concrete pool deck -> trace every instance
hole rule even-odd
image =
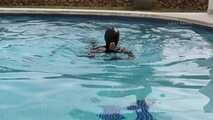
[[[91,15],[110,16],[116,16],[135,17],[155,18],[167,20],[175,20],[189,23],[196,24],[204,26],[212,27],[213,29],[213,14],[210,14],[203,12],[198,13],[192,12],[152,12],[132,11],[128,11],[112,10],[97,10],[77,9],[56,9],[36,8],[0,8],[0,14],[58,14],[77,15]]]

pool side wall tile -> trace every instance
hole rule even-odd
[[[109,10],[97,10],[77,9],[55,9],[35,8],[0,8],[0,14],[48,14],[61,15],[59,14],[66,15],[89,15],[108,16],[117,16],[130,17],[149,18],[153,18],[167,20],[171,20],[180,21],[188,23],[200,25],[209,27],[213,27],[213,15],[209,14],[205,13],[207,12],[195,13],[190,13],[172,12],[174,13],[168,12],[153,12],[133,11],[129,11]],[[212,11],[210,8],[209,10],[210,14]]]

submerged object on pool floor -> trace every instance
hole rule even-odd
[[[137,99],[136,104],[131,105],[127,107],[128,110],[132,110],[136,112],[137,117],[136,120],[154,120],[154,119],[150,112],[149,111],[149,107],[145,100],[138,100]]]
[[[124,115],[120,114],[121,110],[121,107],[117,106],[103,106],[103,113],[99,114],[98,113],[98,117],[102,120],[121,120],[125,119]]]
[[[126,118],[122,115],[118,113],[114,113],[112,114],[99,114],[98,117],[102,120],[122,120]]]

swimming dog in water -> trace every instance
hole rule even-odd
[[[105,44],[104,46],[100,46],[91,48],[89,55],[89,57],[93,58],[94,57],[95,57],[97,53],[104,53],[108,54],[113,53],[120,53],[128,55],[128,58],[134,58],[134,54],[132,52],[125,48],[121,47],[118,46],[118,45],[120,38],[120,34],[119,30],[114,27],[112,27],[108,28],[105,32],[105,37],[104,35],[105,40]]]

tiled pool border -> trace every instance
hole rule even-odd
[[[211,15],[207,13],[201,12],[202,13],[197,13],[179,12],[151,12],[133,11],[129,11],[109,10],[97,10],[77,9],[55,9],[37,8],[0,8],[0,14],[33,14],[52,15],[50,14],[59,15],[88,15],[107,16],[117,16],[128,17],[147,18],[152,18],[166,20],[171,20],[185,22],[187,23],[199,25],[213,28],[213,15]]]

